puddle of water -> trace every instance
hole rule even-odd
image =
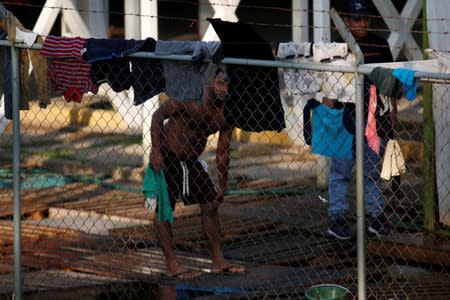
[[[72,179],[59,174],[48,172],[44,170],[38,169],[32,169],[30,170],[21,170],[21,189],[38,189],[63,186],[72,182]],[[7,168],[0,168],[0,188],[6,189],[13,187],[13,174],[11,169]]]

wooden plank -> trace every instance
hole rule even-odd
[[[70,229],[64,228],[49,227],[30,224],[22,223],[21,228],[21,235],[23,240],[34,241],[38,240],[44,237],[51,237],[55,239],[66,239],[70,238],[73,239],[75,238],[80,239],[83,234],[82,232]],[[0,244],[7,245],[11,245],[13,242],[13,221],[8,221],[0,220]]]
[[[223,243],[230,243],[237,240],[242,240],[249,239],[254,240],[264,235],[277,234],[287,230],[287,227],[283,225],[280,221],[273,221],[266,219],[228,215],[221,214],[220,218]],[[174,241],[176,245],[184,247],[193,248],[198,250],[206,247],[207,241],[202,229],[200,216],[184,217],[176,218],[173,224]],[[109,231],[112,236],[117,236],[129,241],[129,239],[147,241],[157,241],[156,234],[152,225],[148,226],[139,226],[115,229]]]
[[[24,292],[40,289],[38,290],[47,289],[60,289],[82,287],[99,285],[102,284],[118,282],[119,280],[113,277],[104,277],[95,275],[69,271],[65,270],[44,270],[40,271],[31,271],[23,273],[23,284]],[[13,282],[13,276],[7,275],[0,275],[0,294],[12,294],[14,285]]]
[[[423,236],[402,234],[404,235],[398,236],[396,240],[382,239],[373,239],[368,241],[367,246],[368,254],[395,259],[405,260],[413,262],[431,264],[450,267],[450,258],[448,245],[445,247],[431,247],[423,246]]]
[[[73,183],[60,187],[56,187],[44,189],[29,190],[21,195],[21,210],[23,215],[31,214],[37,211],[44,211],[49,207],[58,203],[65,202],[69,202],[92,197],[99,194],[105,193],[106,189],[103,188],[97,185],[88,185],[81,183]],[[0,217],[5,217],[12,216],[12,190],[7,190],[8,197],[0,198]]]

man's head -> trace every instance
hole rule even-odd
[[[218,68],[215,73],[215,75],[211,83],[212,91],[216,99],[224,100],[226,99],[228,95],[229,85],[229,78],[225,72],[220,68]]]
[[[368,1],[366,0],[348,0],[347,5],[347,9],[346,14],[344,17],[344,21],[349,28],[356,40],[362,39],[366,37],[371,24],[369,16],[371,13]]]

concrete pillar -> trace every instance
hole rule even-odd
[[[153,37],[156,41],[158,38],[158,18],[157,1],[140,0],[141,11],[140,24],[141,39],[144,39],[148,37]],[[144,101],[142,112],[142,129],[143,141],[144,153],[143,162],[144,166],[147,166],[149,161],[149,156],[151,148],[151,142],[150,131],[152,115],[156,110],[159,106],[159,96],[156,96],[145,102]]]
[[[305,42],[309,41],[309,9],[308,0],[292,0],[292,41],[297,42]]]
[[[313,1],[313,14],[314,20],[313,18],[314,28],[314,42],[318,42],[321,41],[326,42],[330,42],[331,31],[330,30],[330,19],[329,15],[330,5],[330,0],[322,0],[320,1]]]
[[[96,38],[108,38],[109,14],[109,0],[98,0],[94,1],[86,0],[78,0],[78,6],[80,9],[80,14],[86,25],[90,29],[91,37]]]
[[[125,33],[125,39],[140,39],[140,19],[139,14],[141,13],[140,8],[140,0],[125,0],[124,3],[125,23],[124,27]]]
[[[79,0],[61,0],[57,2],[57,7],[61,7],[61,14],[62,18],[61,27],[61,31],[63,36],[80,36],[86,38],[92,37],[91,33],[91,29],[86,25],[85,21],[80,14],[80,8],[79,6],[82,0],[78,1]],[[44,22],[48,22],[45,19]]]
[[[313,9],[314,37],[314,42],[330,42],[331,40],[330,19],[329,15],[330,5],[330,0],[322,0],[320,1],[313,1]],[[331,163],[331,158],[319,155],[318,156],[317,162],[322,171],[318,175],[317,180],[317,184],[319,188],[323,188],[327,187]]]

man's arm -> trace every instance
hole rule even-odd
[[[217,200],[219,203],[223,202],[225,190],[227,185],[228,171],[230,160],[230,148],[233,128],[228,128],[220,130],[216,154],[216,162],[218,173],[218,181],[219,187],[217,193]]]
[[[168,99],[163,105],[158,108],[152,116],[151,127],[151,140],[152,146],[150,156],[150,165],[154,171],[159,172],[163,165],[163,159],[161,151],[161,148],[163,140],[163,132],[164,120],[171,117],[181,113],[185,110],[185,105],[179,101],[172,99]]]

